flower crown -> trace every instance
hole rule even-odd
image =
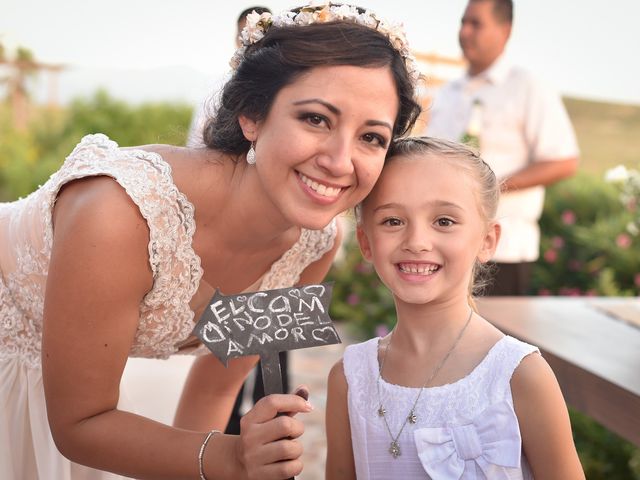
[[[235,53],[230,62],[231,67],[236,70],[244,58],[247,47],[260,41],[271,26],[279,27],[302,26],[317,23],[325,23],[337,21],[346,21],[361,25],[366,26],[385,35],[404,60],[411,81],[415,86],[421,76],[416,61],[409,48],[403,25],[399,23],[391,24],[380,18],[373,12],[368,10],[361,13],[356,6],[343,4],[333,4],[328,1],[317,1],[296,11],[284,11],[274,16],[267,12],[260,14],[254,11],[246,16],[246,25],[240,35],[242,45]]]

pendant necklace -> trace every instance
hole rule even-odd
[[[391,439],[389,452],[396,460],[401,454],[401,452],[398,440],[401,434],[408,423],[414,424],[418,421],[415,413],[415,409],[423,391],[436,376],[447,360],[461,339],[472,317],[473,311],[471,308],[465,324],[446,354],[426,380],[420,389],[413,404],[398,433],[394,436],[390,428],[386,415],[386,410],[382,404],[380,392],[380,384],[382,377],[383,370],[388,351],[391,345],[393,337],[393,332],[388,343],[384,350],[380,364],[377,385],[377,389],[379,408],[377,412],[378,416],[382,418]]]

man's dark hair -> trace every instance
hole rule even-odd
[[[266,13],[271,13],[271,10],[269,8],[261,6],[253,6],[255,7],[250,7],[242,11],[239,15],[237,19],[237,23],[239,23],[244,20],[247,15],[254,11],[259,14]]]
[[[389,67],[394,79],[400,107],[394,126],[393,137],[408,133],[420,112],[420,107],[415,100],[415,90],[410,78],[405,62],[400,53],[390,42],[387,36],[366,26],[348,22],[331,22],[301,26],[271,27],[259,42],[248,47],[244,57],[237,70],[223,88],[215,117],[207,121],[203,134],[205,143],[208,147],[232,154],[247,153],[251,143],[244,137],[238,121],[240,114],[257,121],[266,118],[276,96],[280,90],[314,67],[348,65],[368,68]]]
[[[494,18],[498,21],[502,23],[513,23],[513,0],[470,0],[473,1],[490,1],[493,5],[493,12]]]

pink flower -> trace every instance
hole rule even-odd
[[[596,290],[592,289],[590,289],[585,292],[585,296],[592,297],[594,297],[598,295]]]
[[[632,243],[632,239],[629,235],[625,233],[622,233],[617,236],[615,241],[617,246],[621,248],[626,249],[630,247]]]
[[[541,296],[549,296],[551,295],[551,291],[550,290],[545,288],[542,288],[538,290],[538,295]]]
[[[558,257],[558,254],[556,250],[552,249],[549,249],[544,252],[543,257],[548,263],[555,263]]]
[[[640,287],[640,273],[637,273],[634,277],[634,282],[637,287]]]
[[[375,333],[375,335],[379,337],[383,337],[387,335],[389,332],[389,328],[385,325],[381,324],[381,325],[376,326]]]
[[[357,294],[353,293],[347,296],[347,303],[352,306],[358,305],[360,302],[360,298]]]
[[[574,212],[571,210],[566,210],[562,212],[561,217],[562,222],[566,225],[571,225],[575,224],[576,220],[576,216]]]
[[[551,239],[551,243],[554,249],[561,249],[565,244],[565,242],[563,238],[559,236],[555,236]]]
[[[581,261],[575,259],[571,259],[570,261],[569,259],[568,266],[569,270],[576,272],[581,270],[583,265]]]
[[[356,265],[355,269],[357,273],[365,274],[373,272],[372,271],[372,266],[370,263],[366,262],[361,262]]]
[[[563,287],[559,290],[559,294],[563,296],[579,296],[582,294],[581,293],[580,289],[573,287]]]

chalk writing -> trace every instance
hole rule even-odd
[[[226,296],[217,291],[194,329],[194,333],[224,364],[229,358],[340,343],[340,339],[329,316],[328,311],[332,290],[332,284],[318,284],[294,288],[269,290],[230,296]]]

